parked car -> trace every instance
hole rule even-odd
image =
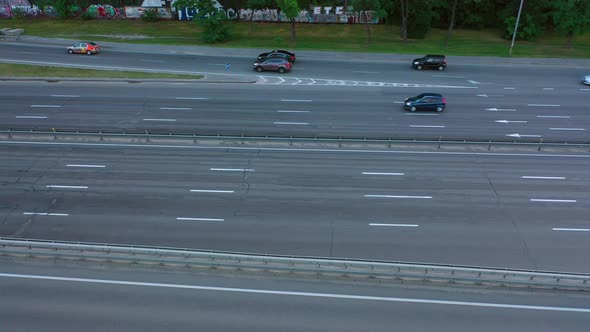
[[[582,83],[586,85],[590,85],[590,75],[587,75],[583,77],[582,82]]]
[[[257,72],[268,71],[266,70],[277,71],[280,73],[284,73],[290,71],[292,66],[291,62],[285,59],[281,58],[270,58],[262,61],[258,61],[253,64],[253,67]]]
[[[80,42],[66,48],[69,54],[78,53],[90,55],[100,52],[100,46],[93,42]]]
[[[437,69],[441,71],[446,69],[447,65],[446,58],[444,55],[427,55],[423,57],[412,60],[412,68],[420,70],[427,68],[428,69]]]
[[[441,94],[433,93],[423,93],[414,97],[406,98],[404,101],[404,109],[408,110],[413,112],[418,110],[442,112],[446,107],[446,100]]]
[[[288,51],[282,50],[275,50],[268,52],[259,54],[257,58],[259,60],[264,60],[270,58],[277,57],[282,58],[286,58],[289,62],[294,63],[296,60],[296,56],[295,54]]]

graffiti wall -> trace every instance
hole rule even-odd
[[[193,8],[184,8],[177,11],[171,7],[134,7],[130,6],[119,8],[104,4],[96,4],[84,9],[78,9],[78,14],[85,12],[96,18],[107,19],[139,19],[145,10],[157,8],[160,19],[171,19],[175,18],[181,21],[191,21],[199,12]],[[309,10],[303,9],[295,19],[297,23],[346,24],[354,24],[365,23],[365,16],[360,12],[355,12],[351,6],[346,9],[342,6],[332,7],[328,6],[322,7],[313,5]],[[224,15],[231,20],[263,22],[289,22],[288,18],[279,10],[274,8],[268,8],[259,10],[245,9],[236,10],[232,8],[225,9],[219,1],[212,0],[217,8],[217,14]],[[18,12],[23,17],[57,17],[57,12],[51,5],[42,9],[36,6],[0,6],[0,18],[10,18]],[[371,10],[366,13],[368,23],[373,24],[380,23]]]

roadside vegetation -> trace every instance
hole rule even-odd
[[[57,77],[86,78],[122,78],[145,79],[201,79],[204,75],[185,75],[177,74],[155,73],[151,73],[124,71],[95,70],[55,67],[15,64],[0,64],[0,76],[11,77]]]

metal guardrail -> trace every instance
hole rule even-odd
[[[169,142],[173,139],[177,142],[193,143],[218,141],[229,142],[243,145],[248,143],[259,144],[263,142],[267,144],[321,144],[339,147],[350,146],[356,146],[360,144],[377,146],[389,148],[406,144],[418,144],[431,146],[440,149],[443,145],[458,146],[476,146],[488,149],[506,147],[521,147],[538,151],[552,149],[576,149],[582,152],[590,152],[590,141],[560,141],[534,140],[525,138],[515,139],[494,139],[486,140],[434,137],[430,138],[386,137],[327,136],[298,136],[276,135],[260,135],[241,133],[187,132],[178,132],[126,130],[86,130],[43,128],[20,128],[16,129],[8,128],[0,129],[0,139],[18,140],[18,139],[63,141],[80,140],[104,142],[126,140],[131,140],[135,143]]]
[[[312,275],[338,277],[361,278],[379,280],[422,281],[444,283],[452,283],[513,287],[544,288],[585,291],[590,291],[590,274],[563,273],[523,270],[497,269],[491,268],[375,261],[310,257],[280,256],[173,248],[55,241],[6,238],[0,238],[0,256],[45,258],[84,261],[90,261],[173,267],[204,268],[210,269],[278,273],[293,275]]]

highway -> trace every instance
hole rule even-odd
[[[586,154],[451,152],[445,151],[425,153],[413,150],[380,152],[345,150],[265,149],[199,145],[159,147],[155,145],[120,144],[17,143],[3,140],[0,144],[0,171],[2,187],[0,194],[0,236],[197,248],[203,249],[313,256],[323,256],[580,272],[590,272],[585,253],[589,251],[590,159]]]
[[[526,332],[541,331],[586,331],[590,320],[590,309],[587,295],[538,290],[534,292],[522,291],[482,290],[455,287],[441,288],[406,285],[383,285],[308,279],[304,280],[201,273],[146,271],[110,266],[91,268],[69,264],[47,264],[36,262],[14,263],[3,259],[0,270],[0,287],[3,291],[0,303],[0,319],[3,329],[15,332],[26,331],[236,331],[303,331],[499,331],[510,330]]]
[[[539,89],[504,90],[500,88],[484,88],[473,86],[429,88],[417,87],[388,87],[285,85],[272,85],[240,83],[168,83],[157,82],[134,84],[122,82],[26,82],[0,81],[0,122],[3,128],[20,128],[94,130],[120,130],[198,133],[205,134],[348,137],[441,139],[474,139],[478,140],[501,139],[587,142],[590,137],[590,115],[579,103],[590,95],[590,90],[578,87],[543,92]],[[442,92],[449,103],[445,112],[407,112],[402,109],[403,99],[426,91]]]

